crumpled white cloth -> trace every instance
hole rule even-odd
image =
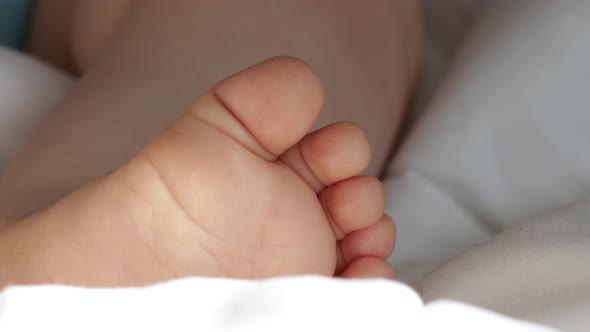
[[[414,283],[426,302],[444,298],[464,302],[508,315],[545,324],[569,331],[590,331],[590,186],[590,114],[589,110],[590,60],[590,2],[583,0],[559,1],[547,0],[496,0],[487,2],[488,7],[463,46],[429,105],[420,113],[390,168],[385,184],[388,198],[386,211],[397,221],[398,235],[396,250],[389,261],[395,266],[401,280]]]
[[[343,280],[315,277],[296,277],[261,281],[246,281],[198,278],[180,280],[143,288],[107,289],[88,289],[60,286],[13,287],[6,290],[0,298],[0,332],[43,331],[77,332],[82,331],[199,331],[216,332],[251,331],[255,332],[298,331],[372,331],[514,331],[545,332],[554,330],[537,325],[504,317],[494,313],[448,301],[437,302],[424,306],[419,297],[412,289],[400,283],[382,280]]]
[[[506,230],[590,196],[590,114],[589,110],[590,60],[590,2],[583,0],[560,2],[551,0],[489,1],[489,6],[460,51],[441,86],[408,135],[390,168],[385,184],[388,196],[387,211],[396,220],[399,234],[396,250],[389,261],[396,266],[400,279],[409,282],[417,282],[443,263]]]
[[[423,299],[427,303],[441,299],[452,299],[518,318],[545,324],[567,331],[590,331],[590,325],[590,245],[590,199],[527,223],[524,223],[501,233],[492,240],[481,244],[450,260],[430,273],[420,282],[419,287]]]

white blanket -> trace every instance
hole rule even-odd
[[[6,332],[35,331],[59,331],[63,332],[94,331],[186,331],[229,332],[237,331],[269,332],[336,331],[349,332],[368,331],[372,332],[389,331],[512,331],[549,332],[548,328],[514,320],[489,312],[452,302],[435,302],[424,307],[418,295],[408,287],[399,283],[376,280],[370,281],[349,281],[312,277],[299,277],[253,282],[217,279],[187,279],[145,288],[111,289],[82,289],[60,286],[24,287],[7,289],[0,302],[0,331]]]

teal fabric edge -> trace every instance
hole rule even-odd
[[[26,47],[29,31],[32,15],[35,6],[36,0],[0,0],[0,44],[9,47],[20,50],[24,50]]]

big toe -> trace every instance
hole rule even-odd
[[[318,77],[310,67],[300,60],[289,57],[275,57],[228,77],[211,88],[203,97],[198,100],[187,114],[207,123],[224,132],[258,155],[268,160],[273,160],[301,139],[311,128],[323,106],[323,88]]]

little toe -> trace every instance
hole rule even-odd
[[[328,187],[320,193],[319,197],[325,212],[331,224],[337,240],[343,239],[348,234],[363,229],[367,228],[377,223],[383,215],[385,200],[385,196],[381,182],[375,178],[370,176],[355,177],[339,182]]]
[[[351,122],[338,122],[320,129],[305,136],[299,143],[288,150],[280,157],[280,161],[287,165],[292,169],[317,193],[321,192],[325,187],[356,175],[363,171],[368,165],[371,158],[370,146],[366,135],[361,128]]]
[[[365,258],[360,258],[352,262],[338,277],[345,278],[352,278],[356,279],[363,278],[376,278],[395,279],[395,271],[385,260],[374,257],[363,257]]]

